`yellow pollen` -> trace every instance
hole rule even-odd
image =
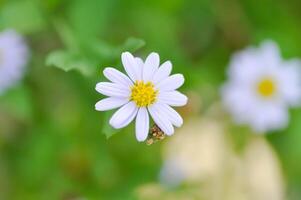
[[[142,81],[136,81],[134,85],[131,88],[131,95],[130,99],[135,102],[138,107],[145,107],[150,105],[153,104],[156,100],[158,92],[159,91],[155,90],[154,85],[150,82],[145,83]]]
[[[260,95],[264,97],[270,97],[275,93],[276,89],[276,87],[274,81],[270,79],[262,79],[264,80],[260,81],[257,87],[257,90]]]

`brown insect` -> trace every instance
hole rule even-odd
[[[147,145],[151,145],[155,143],[164,139],[165,137],[165,133],[159,128],[157,124],[154,124],[150,130],[146,142]]]

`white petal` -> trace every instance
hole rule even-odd
[[[121,57],[123,65],[125,69],[125,70],[131,79],[132,80],[135,82],[137,80],[139,80],[139,72],[138,65],[135,59],[132,54],[128,52],[124,52]]]
[[[168,119],[165,113],[161,110],[158,110],[161,108],[156,105],[158,104],[153,104],[153,105],[148,107],[148,109],[154,121],[164,133],[168,135],[172,135],[174,133],[174,129],[171,123]]]
[[[142,75],[143,71],[144,63],[142,59],[138,57],[135,58],[135,59],[138,66],[138,71],[137,69],[138,75],[137,80],[142,80]]]
[[[163,63],[159,68],[155,74],[152,81],[153,81],[154,84],[156,84],[165,79],[170,75],[172,69],[172,65],[170,61],[167,61]]]
[[[158,69],[160,63],[160,59],[158,54],[156,53],[151,53],[147,58],[144,64],[143,73],[143,80],[146,81],[150,81],[153,77],[155,73]]]
[[[250,122],[252,127],[256,132],[260,133],[264,133],[268,131],[271,131],[284,128],[287,127],[289,121],[289,117],[287,109],[287,107],[283,105],[276,103],[268,102],[270,103],[265,103],[261,105],[257,105],[258,107],[252,116],[251,115],[252,118]]]
[[[282,98],[286,100],[291,106],[299,106],[301,103],[301,61],[297,59],[294,59],[283,62],[283,66],[281,70],[279,70],[278,75],[279,82],[278,86],[281,94],[280,94]]]
[[[106,98],[101,100],[96,103],[95,108],[96,110],[101,111],[109,110],[117,108],[125,104],[129,101],[127,98],[123,98],[109,97],[110,98]]]
[[[177,127],[178,127],[182,126],[183,122],[183,121],[182,117],[178,114],[178,112],[174,110],[174,109],[167,105],[168,104],[157,103],[159,108],[158,109],[165,113],[168,118],[173,125]]]
[[[267,40],[261,43],[259,50],[258,48],[258,52],[261,60],[259,60],[267,66],[265,67],[272,67],[277,66],[280,62],[281,64],[281,56],[278,44],[271,40]]]
[[[129,88],[127,89],[124,88],[124,86],[118,84],[106,82],[99,82],[101,83],[97,83],[96,87],[96,91],[102,94],[107,96],[120,97],[129,97],[130,92]]]
[[[156,87],[161,91],[170,91],[178,89],[179,87],[183,85],[184,81],[184,78],[182,74],[175,74],[171,76],[170,76],[159,83]]]
[[[143,107],[139,109],[136,119],[136,136],[137,140],[141,142],[145,140],[146,140],[147,136],[148,136],[149,128],[149,115],[146,108],[144,107]]]
[[[119,83],[117,84],[123,85],[127,87],[128,87],[132,85],[132,82],[126,75],[119,71],[113,68],[107,67],[109,68],[105,68],[103,72],[104,76],[109,80],[114,83]]]
[[[138,68],[143,68],[144,64],[143,60],[139,57],[135,57],[135,61],[136,59],[137,65],[140,67]]]
[[[257,103],[258,99],[256,95],[253,91],[253,87],[249,86],[245,84],[240,84],[237,82],[232,82],[230,81],[222,86],[221,90],[221,94],[223,105],[227,111],[231,112],[232,115],[236,124],[242,124],[248,122],[250,118],[251,113],[253,113],[256,108]],[[244,114],[248,112],[248,115]]]
[[[123,106],[114,113],[109,122],[112,127],[117,129],[122,128],[128,125],[135,117],[137,113],[138,109],[135,104],[134,102],[130,102]]]
[[[262,67],[262,62],[258,59],[262,60],[260,54],[258,54],[258,50],[255,48],[249,47],[249,48],[234,54],[231,59],[231,61],[227,72],[230,80],[239,82],[242,84],[249,84],[257,80],[258,76],[262,74],[262,69],[264,69],[264,67]]]
[[[188,100],[186,96],[183,94],[177,91],[172,91],[170,92],[165,92],[159,93],[158,100],[158,102],[170,105],[171,106],[182,106],[186,105]]]

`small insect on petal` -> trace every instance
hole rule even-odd
[[[164,139],[165,137],[165,133],[159,128],[157,124],[154,124],[150,130],[148,137],[146,141],[146,142],[147,145],[151,145],[155,143]]]
[[[177,74],[171,75],[172,65],[170,61],[167,61],[160,66],[160,57],[158,53],[151,53],[144,62],[140,57],[134,57],[130,52],[125,52],[120,56],[126,73],[121,72],[113,68],[105,68],[103,73],[109,82],[99,82],[96,86],[96,91],[108,97],[99,101],[95,106],[96,110],[103,111],[119,108],[110,119],[109,123],[113,128],[118,129],[122,128],[128,125],[136,118],[135,123],[135,134],[138,142],[145,142],[150,145],[163,139],[167,136],[173,135],[175,131],[175,127],[180,127],[183,123],[183,118],[170,106],[184,106],[187,102],[187,97],[176,90],[184,84],[184,78],[182,74]],[[154,125],[150,128],[149,123],[150,119],[154,121]]]

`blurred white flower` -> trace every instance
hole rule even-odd
[[[4,92],[7,89],[12,86],[21,79],[24,73],[24,69],[26,64],[28,60],[28,49],[26,44],[22,37],[13,30],[6,30],[0,33],[0,94]]]
[[[222,89],[222,97],[225,107],[233,116],[235,122],[239,124],[247,124],[251,126],[256,133],[263,133],[267,131],[285,128],[288,124],[289,119],[288,108],[299,104],[301,99],[301,72],[300,70],[301,64],[300,60],[295,59],[284,61],[281,57],[277,44],[271,41],[266,41],[258,48],[251,47],[234,55],[230,64],[228,73],[229,79]]]
[[[160,182],[169,187],[177,186],[181,184],[181,182],[197,183],[208,179],[218,172],[220,167],[223,166],[224,159],[227,155],[225,139],[225,135],[222,124],[214,120],[204,120],[194,119],[189,121],[179,130],[177,135],[167,142],[164,148],[163,154],[164,162],[160,174]]]
[[[135,58],[128,52],[126,52],[121,55],[123,65],[128,76],[113,68],[105,68],[103,72],[105,77],[112,82],[101,82],[96,85],[96,90],[100,93],[109,97],[96,103],[95,107],[97,111],[102,111],[114,109],[120,107],[110,119],[110,125],[117,129],[125,127],[136,117],[136,137],[138,141],[143,141],[147,138],[149,130],[149,112],[154,121],[163,132],[168,135],[172,135],[174,132],[174,126],[179,127],[182,125],[183,121],[182,117],[172,108],[169,106],[184,106],[187,102],[187,97],[176,90],[183,85],[184,81],[183,75],[179,74],[170,75],[172,69],[172,65],[170,61],[165,62],[159,68],[160,62],[159,55],[156,53],[151,53],[144,62],[139,58]]]
[[[251,136],[246,142],[244,147],[238,151],[236,147],[234,148],[232,138],[226,137],[234,134],[227,134],[222,121],[209,117],[211,118],[195,119],[188,121],[178,132],[175,136],[166,142],[163,153],[163,159],[164,163],[161,169],[160,176],[160,181],[161,185],[167,186],[167,190],[151,187],[156,190],[151,193],[159,193],[157,198],[148,198],[151,199],[179,199],[234,200],[264,200],[268,199],[279,200],[285,199],[285,186],[279,161],[277,155],[271,146],[263,137],[255,135]],[[140,199],[147,199],[148,192],[144,190],[139,190]],[[184,187],[175,188],[169,191],[169,187],[180,186],[182,182]],[[181,191],[185,194],[181,198]]]

